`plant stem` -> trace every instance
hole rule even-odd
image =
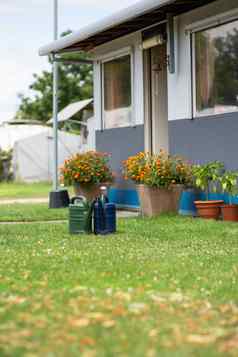
[[[206,195],[206,199],[208,202],[209,198],[209,185],[207,186]]]

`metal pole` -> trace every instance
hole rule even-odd
[[[58,64],[55,60],[55,55],[53,55],[53,135],[54,149],[54,153],[53,158],[54,156],[53,169],[53,189],[54,191],[58,191]],[[54,40],[58,40],[58,0],[54,0]]]

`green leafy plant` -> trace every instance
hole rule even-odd
[[[62,59],[69,60],[68,62],[60,62],[59,65],[59,110],[61,110],[71,103],[82,100],[92,98],[93,94],[93,65],[87,63],[79,65],[78,61],[90,58],[89,53],[79,52],[80,53],[62,54]],[[33,79],[27,91],[28,95],[21,93],[19,95],[19,99],[20,103],[19,108],[16,114],[16,119],[22,119],[31,121],[36,120],[45,123],[52,118],[52,89],[53,83],[51,70],[45,70],[40,73],[33,74]],[[60,127],[64,126],[66,130],[75,131],[78,133],[80,125],[73,121],[83,121],[82,113],[78,113],[72,117],[72,122],[68,123],[59,123]],[[71,30],[61,33],[61,38],[71,33]],[[52,59],[49,57],[49,63],[52,64]],[[89,107],[91,112],[94,109]]]
[[[192,170],[195,182],[196,187],[206,192],[207,201],[209,199],[209,195],[210,191],[216,192],[219,181],[221,174],[224,170],[224,163],[218,161],[214,161],[203,165],[194,165]]]
[[[1,150],[0,148],[0,182],[6,181],[10,181],[13,179],[12,164],[12,150]]]
[[[232,196],[238,194],[238,172],[234,171],[228,171],[224,173],[224,174],[220,179],[221,185],[223,192],[225,192],[229,194],[229,203],[232,204]]]

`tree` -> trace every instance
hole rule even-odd
[[[53,87],[52,72],[48,71],[44,71],[40,74],[33,74],[34,80],[29,88],[33,95],[31,96],[26,96],[23,94],[19,94],[20,101],[20,105],[16,115],[16,119],[38,120],[44,123],[48,121],[52,116],[52,97]],[[93,82],[92,78],[93,70],[92,65],[88,64],[79,65],[74,63],[73,64],[59,63],[59,110],[61,110],[70,103],[92,97],[93,93]],[[65,58],[73,60],[85,59],[89,56],[84,53],[77,53],[79,54],[62,55],[61,58]],[[62,37],[70,33],[70,30],[62,34]],[[49,57],[49,61],[52,65],[52,61]]]
[[[215,47],[217,52],[216,65],[216,73],[215,84],[217,99],[218,103],[224,105],[232,105],[237,106],[238,92],[238,31],[235,27],[232,32],[228,32],[226,36],[222,37],[218,37],[215,42]]]
[[[12,150],[2,150],[0,147],[0,182],[7,181],[9,181],[13,179],[12,164]]]

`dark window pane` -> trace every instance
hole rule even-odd
[[[196,109],[198,115],[205,115],[216,114],[235,111],[238,110],[238,21],[234,21],[234,22],[203,31],[197,32],[195,35],[195,44],[196,88]]]
[[[131,121],[131,59],[129,55],[104,63],[104,122],[106,128],[119,127],[126,126],[130,125]]]

